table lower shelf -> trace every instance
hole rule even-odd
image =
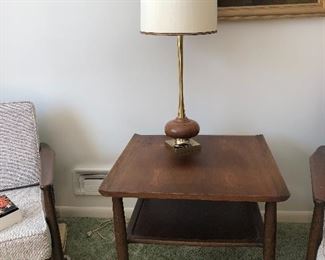
[[[127,229],[127,238],[129,243],[145,243],[182,245],[205,246],[263,246],[263,225],[262,218],[257,203],[245,202],[213,202],[207,201],[175,200],[138,199],[137,203]]]

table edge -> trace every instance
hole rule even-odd
[[[245,202],[283,202],[289,199],[290,193],[279,196],[263,196],[251,195],[253,196],[246,195],[241,197],[237,195],[226,195],[228,196],[220,195],[216,196],[216,195],[191,194],[182,194],[160,193],[145,193],[139,192],[135,193],[127,192],[129,193],[123,192],[105,191],[100,189],[99,192],[103,197],[131,198],[146,199],[175,199],[194,200],[217,201],[222,201]]]
[[[209,136],[232,137],[254,137],[266,144],[266,149],[270,154],[276,166],[283,183],[285,191],[281,194],[267,196],[265,195],[243,195],[241,199],[241,196],[237,194],[223,195],[190,194],[163,193],[133,192],[109,191],[103,189],[103,184],[108,176],[104,179],[98,191],[102,196],[107,197],[132,198],[155,199],[176,199],[199,200],[224,201],[236,201],[259,202],[282,202],[288,200],[291,195],[280,171],[276,161],[269,147],[268,147],[266,139],[263,134],[241,135],[199,135],[202,136]],[[130,140],[112,167],[111,172],[117,167],[124,154],[125,149],[130,145],[132,140],[140,137],[147,136],[157,136],[164,137],[164,135],[143,135],[135,133]]]

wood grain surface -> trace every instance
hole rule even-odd
[[[202,146],[201,150],[191,154],[181,156],[176,154],[165,146],[166,136],[134,135],[125,149],[102,184],[99,190],[103,196],[116,197],[128,197],[166,199],[186,199],[220,201],[280,202],[288,199],[290,195],[285,183],[263,136],[199,136],[195,138]]]
[[[146,243],[199,246],[263,246],[263,225],[262,218],[257,203],[251,202],[216,202],[204,201],[182,200],[159,200],[149,199],[147,200],[139,199],[128,227],[128,241],[132,243]]]

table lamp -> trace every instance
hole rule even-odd
[[[179,87],[179,101],[177,118],[168,122],[165,127],[165,134],[173,139],[165,142],[175,150],[194,149],[192,148],[201,147],[199,143],[191,138],[197,136],[200,130],[199,124],[195,121],[188,118],[185,113],[183,86],[183,35],[196,35],[211,34],[216,32],[217,24],[217,0],[141,0],[141,33],[153,35],[158,35],[177,36],[178,67]]]

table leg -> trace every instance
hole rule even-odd
[[[128,254],[128,248],[126,231],[126,227],[124,211],[123,202],[122,198],[116,198],[112,197],[113,207],[114,226],[115,236],[115,240],[116,244],[117,256],[118,260],[127,260],[129,259]]]
[[[265,205],[264,229],[264,245],[263,252],[264,260],[275,260],[276,258],[276,240],[277,218],[277,206],[275,202],[267,202]]]
[[[319,203],[315,202],[312,221],[310,229],[309,239],[307,253],[306,259],[309,260],[315,260],[317,256],[317,252],[322,239],[323,234],[324,216],[324,203]]]

